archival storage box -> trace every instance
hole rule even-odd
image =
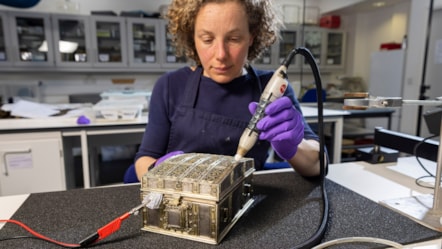
[[[253,158],[244,158],[236,162],[232,156],[197,153],[188,153],[175,156],[167,159],[144,175],[141,184],[141,199],[145,198],[149,193],[161,193],[163,197],[158,209],[144,208],[143,213],[143,225],[142,230],[213,244],[218,244],[244,213],[253,203],[252,177],[255,170]]]

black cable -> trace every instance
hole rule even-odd
[[[24,239],[33,239],[43,241],[49,244],[55,244],[51,242],[43,238],[31,236],[13,236],[15,237],[0,238],[0,242],[9,241],[9,240]],[[81,246],[65,246],[57,244],[55,245],[57,245],[61,247],[68,248],[81,248]]]
[[[291,51],[294,53],[303,55],[309,64],[311,68],[313,73],[316,86],[317,98],[318,124],[318,134],[320,141],[320,149],[319,153],[320,167],[320,182],[322,195],[323,205],[323,209],[322,220],[320,225],[314,234],[308,239],[301,244],[299,244],[293,248],[305,249],[309,249],[319,244],[323,238],[325,233],[328,222],[329,212],[329,204],[328,197],[325,184],[325,178],[327,165],[325,159],[325,147],[323,115],[323,96],[322,84],[318,67],[311,52],[305,47],[301,47]]]
[[[435,175],[430,172],[424,165],[419,158],[418,154],[418,150],[421,145],[425,143],[428,139],[432,139],[433,138],[438,137],[438,135],[433,135],[426,137],[418,143],[413,147],[413,155],[415,155],[415,157],[419,165],[428,175],[419,177],[415,181],[416,185],[426,188],[434,189],[434,187],[432,187],[426,186],[420,183],[419,181],[424,178],[428,178],[430,177],[435,178]]]
[[[0,219],[0,223],[8,223],[16,225],[22,228],[34,236],[34,237],[48,242],[54,244],[64,247],[69,248],[79,248],[80,244],[67,243],[56,240],[48,237],[44,235],[37,232],[25,224],[17,220],[11,219],[5,219],[7,220]],[[11,237],[14,238],[21,238],[22,236]],[[24,237],[22,238],[27,238],[25,237]]]
[[[30,236],[16,236],[12,237],[0,238],[0,242],[11,240],[20,239],[34,239],[43,240],[41,239],[36,237]]]
[[[429,175],[434,177],[434,175],[427,170],[424,166],[422,162],[420,160],[418,154],[418,148],[423,144],[429,139],[431,139],[436,137],[439,135],[432,135],[425,138],[418,143],[413,147],[413,155],[415,155],[415,157],[419,164],[421,166],[423,170],[427,172]]]
[[[431,186],[427,186],[425,185],[420,183],[420,179],[421,180],[425,178],[434,178],[434,176],[430,175],[424,175],[426,176],[422,176],[415,179],[415,183],[416,185],[421,187],[430,189],[434,189],[435,188]]]

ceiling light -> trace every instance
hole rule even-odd
[[[373,6],[376,7],[380,7],[385,6],[385,2],[380,1],[382,2],[377,2],[373,3]]]

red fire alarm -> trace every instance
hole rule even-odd
[[[326,28],[339,28],[341,23],[341,21],[340,16],[332,15],[325,15],[327,16],[322,16],[320,19],[320,26]]]
[[[391,42],[389,43],[382,43],[380,46],[380,50],[390,50],[401,49],[402,45],[403,44]]]

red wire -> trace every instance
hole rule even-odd
[[[128,218],[131,214],[128,212],[110,222],[106,225],[102,227],[97,231],[99,235],[99,240],[101,240],[107,237],[120,229],[121,223],[124,220]]]
[[[23,223],[19,221],[10,219],[12,220],[0,220],[0,223],[12,223],[20,226],[36,237],[44,240],[61,246],[68,247],[80,247],[80,244],[73,244],[61,242],[55,240],[47,237],[43,235],[36,232]]]

